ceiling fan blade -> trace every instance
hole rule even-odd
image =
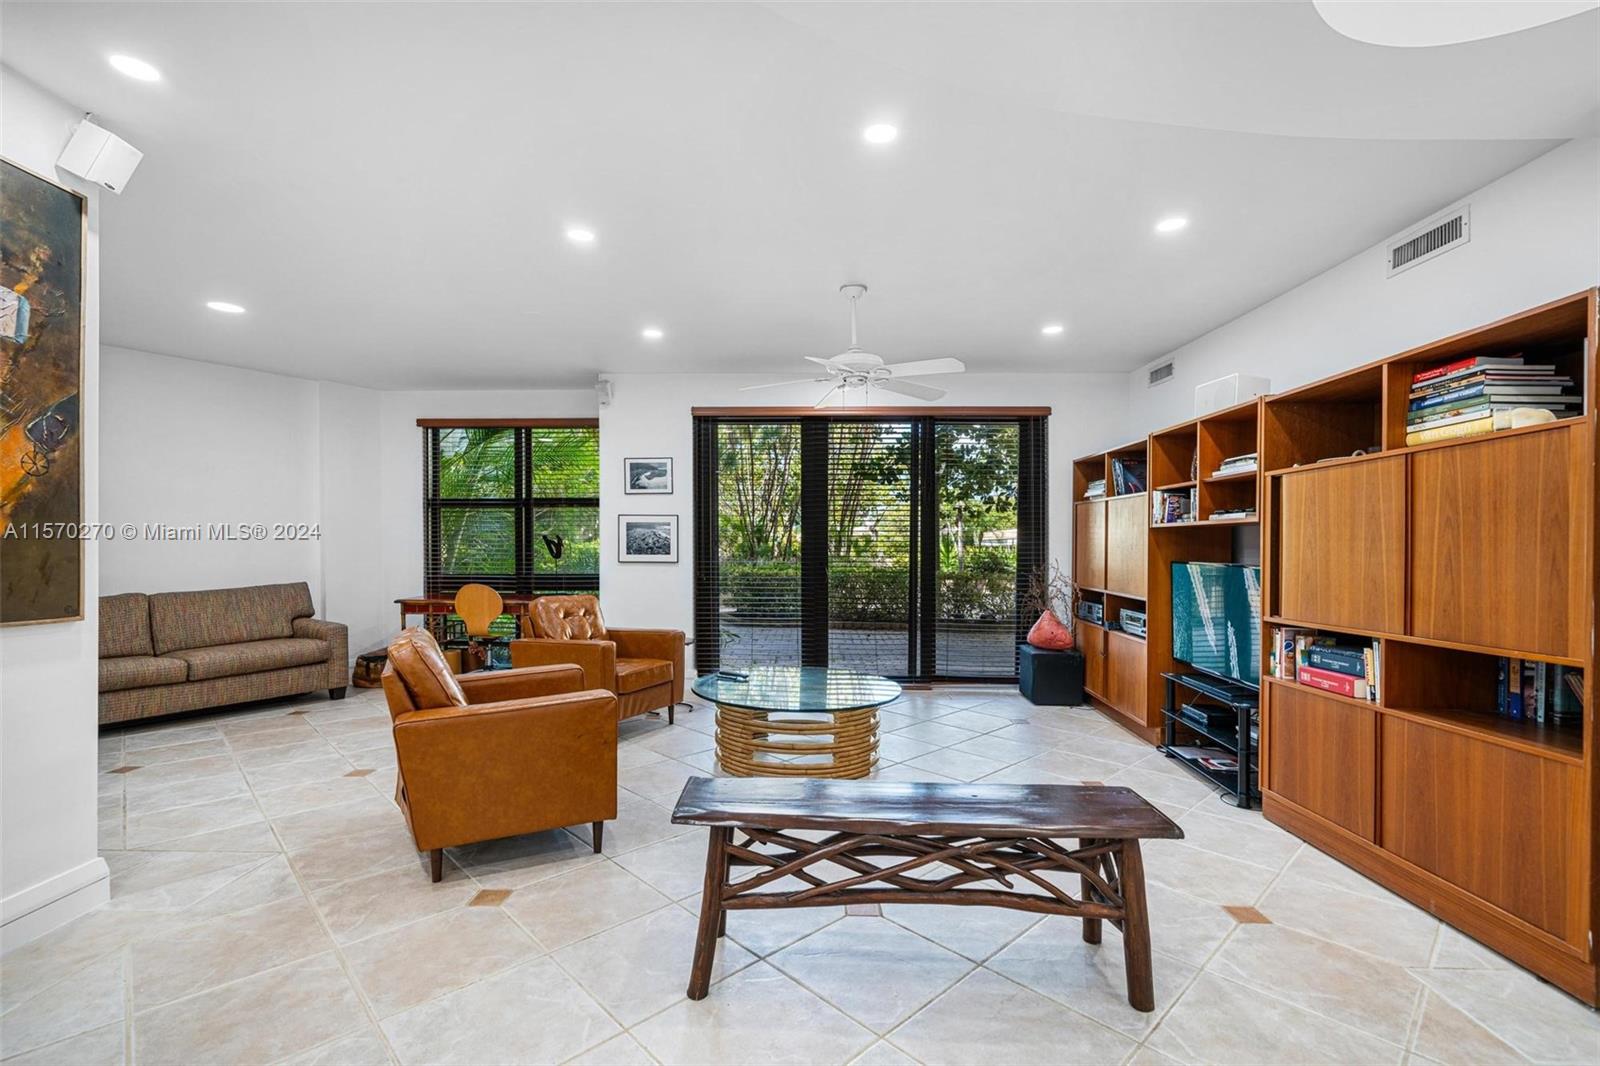
[[[831,367],[831,362],[829,358],[810,356],[804,356],[803,358],[814,363],[827,367]]]
[[[964,372],[966,368],[961,360],[953,358],[940,358],[885,365],[881,369],[888,372],[895,377],[918,376]]]
[[[873,380],[871,388],[905,395],[925,400],[933,400],[943,397],[946,393],[946,389],[891,378],[890,379]]]
[[[828,382],[833,379],[824,377],[825,378],[800,379],[778,382],[752,385],[741,387],[739,391],[750,391],[777,387]]]
[[[842,389],[843,385],[835,385],[826,392],[823,395],[814,405],[814,409],[820,409],[826,406],[829,400],[834,394]]]

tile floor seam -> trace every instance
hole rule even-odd
[[[300,892],[302,900],[310,909],[314,918],[326,936],[345,980],[355,995],[370,1023],[393,1061],[398,1063],[399,1057],[379,1023],[376,1010],[363,987],[356,978],[352,968],[331,928],[296,866],[290,858],[288,847],[277,826],[268,818],[266,823],[283,856],[290,875]],[[265,811],[261,808],[259,795],[246,775],[246,788],[265,819]],[[347,1034],[341,1034],[337,1039],[343,1039]]]
[[[1257,986],[1214,970],[1205,970],[1210,977],[1232,984],[1252,994],[1263,996],[1300,1012],[1313,1015],[1327,1022],[1392,1048],[1401,1053],[1402,1057],[1406,1054],[1403,1046],[1388,1038],[1377,1035],[1368,1030],[1344,1020],[1330,1016],[1324,1012],[1286,998],[1268,989]]]

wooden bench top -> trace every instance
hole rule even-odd
[[[1185,834],[1176,823],[1128,787],[1108,786],[912,783],[801,778],[692,778],[688,779],[671,818],[677,824],[772,829],[814,829],[858,833],[1095,838],[1099,839],[1180,838]]]

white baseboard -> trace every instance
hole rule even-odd
[[[98,856],[90,861],[0,900],[0,955],[39,938],[109,901],[109,869],[104,860]]]

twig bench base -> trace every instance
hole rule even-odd
[[[1153,976],[1140,839],[1182,837],[1176,824],[1129,789],[1103,786],[1024,786],[769,779],[689,779],[672,820],[710,827],[699,931],[688,989],[689,999],[706,997],[718,938],[725,934],[726,911],[874,903],[994,906],[1082,919],[1085,942],[1100,943],[1103,921],[1122,930],[1130,1005],[1143,1012],[1154,1009]],[[788,877],[804,887],[772,888]],[[755,870],[734,880],[735,868]]]

